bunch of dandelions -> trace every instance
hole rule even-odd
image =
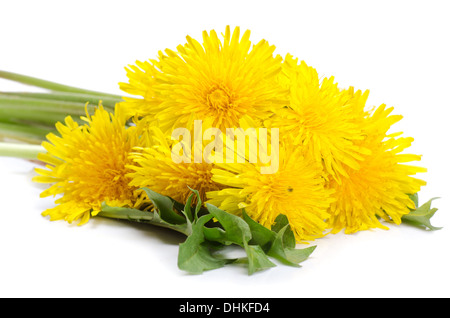
[[[314,68],[288,54],[284,58],[274,54],[276,48],[263,40],[251,46],[248,30],[240,38],[239,27],[232,32],[228,26],[221,40],[215,31],[203,32],[202,44],[189,36],[185,44],[159,54],[158,59],[140,62],[127,68],[128,83],[121,83],[121,89],[137,97],[129,97],[120,105],[129,113],[142,117],[150,116],[168,140],[174,130],[181,127],[188,129],[194,137],[193,127],[196,120],[202,120],[202,134],[209,128],[218,128],[223,134],[227,128],[263,128],[280,130],[279,170],[272,174],[261,174],[261,162],[249,160],[247,152],[244,163],[226,163],[224,150],[222,159],[210,164],[204,162],[176,165],[169,158],[169,150],[166,156],[156,154],[154,149],[135,158],[137,164],[134,168],[135,185],[157,187],[162,194],[186,198],[186,185],[201,189],[206,201],[236,215],[241,215],[243,208],[249,216],[269,228],[279,214],[286,214],[298,242],[341,231],[351,233],[372,228],[387,228],[386,223],[400,224],[404,218],[417,208],[414,197],[426,183],[415,176],[427,170],[412,164],[421,160],[419,155],[405,153],[413,139],[391,131],[392,126],[402,118],[398,115],[392,115],[393,108],[385,105],[369,108],[366,104],[369,92],[356,91],[353,87],[341,89],[332,77],[322,79]]]
[[[330,233],[352,233],[373,228],[387,229],[386,223],[399,224],[406,221],[433,229],[429,221],[437,209],[430,208],[431,200],[419,208],[417,194],[425,183],[414,175],[427,171],[410,163],[420,160],[420,156],[403,152],[411,145],[412,139],[389,130],[402,116],[392,114],[393,108],[383,105],[367,109],[368,92],[339,88],[333,77],[321,79],[314,68],[288,54],[284,58],[274,54],[276,48],[263,39],[255,45],[250,42],[250,33],[227,27],[221,38],[215,31],[203,32],[202,43],[188,36],[186,44],[159,53],[158,58],[130,65],[127,69],[128,83],[120,83],[121,89],[129,95],[109,109],[101,106],[85,110],[85,115],[74,119],[74,113],[55,125],[56,131],[48,133],[42,145],[46,150],[37,157],[47,167],[38,169],[35,181],[52,184],[41,196],[58,195],[55,208],[42,212],[53,220],[79,221],[83,225],[93,216],[120,218],[162,226],[185,234],[187,239],[180,247],[178,264],[181,269],[196,273],[234,263],[246,263],[250,273],[274,266],[268,257],[273,257],[286,264],[295,265],[307,258],[314,248],[296,249],[296,243],[307,243]],[[214,253],[210,247],[234,244],[242,246],[248,255],[245,259],[232,260]],[[251,132],[243,138],[244,146],[239,148],[235,139],[242,131]],[[271,163],[261,157],[261,149],[271,153]],[[183,132],[181,141],[173,136],[181,128]],[[257,148],[244,144],[246,140],[254,140]],[[267,131],[263,139],[259,131]]]

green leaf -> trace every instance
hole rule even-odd
[[[272,231],[278,233],[284,229],[282,237],[283,242],[283,246],[294,248],[295,248],[296,244],[296,240],[294,234],[290,228],[289,223],[288,217],[282,214],[279,214],[275,220],[274,224],[272,226]],[[285,228],[288,226],[287,230]]]
[[[433,200],[437,199],[439,198],[432,198],[421,206],[412,211],[408,214],[403,216],[402,219],[403,222],[419,227],[424,227],[430,230],[438,230],[443,227],[436,227],[431,224],[430,220],[434,215],[438,209],[436,208],[431,208],[431,204]],[[418,202],[417,198],[415,203]],[[415,205],[418,206],[418,203]]]
[[[101,207],[101,211],[97,215],[97,216],[115,219],[120,219],[135,222],[151,224],[157,226],[171,229],[184,234],[189,235],[192,231],[192,227],[190,223],[178,224],[172,224],[165,221],[160,217],[158,213],[148,211],[144,211],[136,209],[123,207],[113,207],[106,205],[108,204],[103,203]]]
[[[289,224],[286,224],[282,229],[278,231],[269,251],[267,253],[268,255],[277,259],[283,263],[287,265],[298,267],[298,263],[302,262],[308,258],[310,254],[315,250],[315,246],[310,247],[303,249],[297,249],[291,246],[290,240],[285,240],[285,232],[290,230]]]
[[[139,210],[137,209],[122,207],[114,207],[110,206],[105,203],[103,203],[101,207],[101,212],[97,215],[104,217],[106,217],[118,219],[122,219],[139,222],[141,221],[146,222],[150,222],[154,221],[154,213],[152,212]]]
[[[295,249],[296,242],[287,217],[283,215],[277,217],[272,228],[268,229],[250,218],[243,210],[243,218],[222,210],[210,204],[206,204],[206,208],[203,207],[198,191],[191,189],[192,193],[184,206],[180,203],[173,200],[169,197],[161,195],[147,188],[143,188],[154,206],[154,212],[122,207],[113,207],[103,204],[99,216],[128,220],[152,224],[178,231],[186,235],[187,239],[180,245],[178,255],[178,268],[193,274],[199,274],[205,271],[222,267],[230,263],[243,263],[247,264],[249,275],[276,266],[269,258],[270,256],[288,265],[295,266],[309,257],[316,246],[304,249]],[[225,258],[213,253],[230,244],[235,244],[243,248],[247,254],[247,258],[233,259]],[[197,196],[197,204],[192,212],[192,203],[195,196]]]
[[[200,274],[206,271],[222,267],[229,262],[223,259],[216,258],[211,254],[210,250],[205,242],[203,231],[204,224],[214,217],[211,215],[204,215],[195,222],[192,227],[192,234],[188,236],[188,237],[184,243],[180,244],[178,256],[178,267],[181,269],[193,274]]]
[[[298,248],[285,248],[285,257],[289,262],[294,264],[298,264],[304,261],[309,258],[309,257],[313,252],[316,248],[316,246],[311,246],[309,247],[300,249]]]
[[[244,209],[242,213],[244,221],[248,224],[252,237],[249,244],[258,245],[265,251],[269,250],[272,243],[275,239],[276,233],[265,227],[248,216]]]
[[[186,218],[176,212],[174,209],[175,204],[179,204],[174,200],[169,197],[162,195],[151,190],[147,188],[142,188],[146,193],[148,197],[152,202],[156,209],[157,209],[160,216],[163,220],[171,224],[181,224],[186,223]]]
[[[299,267],[298,263],[302,262],[307,259],[316,247],[314,246],[302,249],[296,249],[296,244],[295,237],[290,227],[287,216],[280,214],[276,219],[274,224],[270,230],[250,218],[244,210],[243,213],[243,218],[248,224],[251,230],[252,238],[250,242],[251,243],[258,245],[270,256],[278,260],[287,265]]]
[[[184,208],[182,212],[186,217],[187,220],[191,222],[195,220],[194,219],[192,215],[191,208],[192,200],[194,196],[194,193],[192,193],[188,198]]]
[[[236,244],[243,247],[247,255],[248,274],[250,275],[258,271],[261,271],[276,266],[268,257],[261,245],[270,244],[275,235],[273,232],[252,220],[248,215],[244,218],[228,213],[212,205],[207,204],[207,210],[216,218],[218,222],[223,228],[216,227],[210,228],[204,227],[205,236],[209,240],[220,242],[225,245],[232,244]],[[248,244],[251,240],[252,244]]]
[[[244,245],[244,242],[248,242],[252,237],[250,229],[247,223],[241,218],[235,215],[226,212],[212,205],[207,203],[206,206],[211,215],[215,217],[223,228],[216,227],[210,228],[204,228],[205,234],[209,240],[219,241],[220,242],[227,245],[232,244],[236,244],[242,246]]]
[[[248,274],[251,275],[258,271],[266,270],[266,269],[277,266],[272,262],[270,261],[268,257],[263,250],[260,245],[248,245],[248,243],[244,241],[244,247],[247,255],[248,265]]]

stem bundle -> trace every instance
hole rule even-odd
[[[0,71],[0,78],[40,88],[47,91],[41,93],[29,92],[6,92],[0,91],[0,140],[11,140],[33,144],[40,144],[48,133],[55,132],[55,124],[59,121],[64,121],[65,117],[71,115],[75,121],[80,121],[80,116],[83,116],[101,102],[104,108],[109,111],[113,112],[116,104],[122,101],[122,96],[89,90],[57,83],[37,78],[10,72]],[[9,155],[4,148],[0,148],[0,155]]]

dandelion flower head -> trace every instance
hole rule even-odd
[[[363,94],[359,91],[355,93],[352,88],[348,90],[339,89],[333,77],[320,79],[317,70],[303,62],[299,62],[288,54],[283,62],[283,71],[280,76],[283,86],[289,88],[289,101],[288,106],[278,111],[265,121],[266,127],[279,127],[280,135],[294,139],[294,144],[303,146],[317,162],[323,163],[326,175],[338,180],[343,176],[348,176],[345,167],[358,168],[363,155],[369,151],[356,143],[363,138],[361,128],[358,123],[364,111],[364,106],[368,91]]]
[[[397,224],[401,223],[402,216],[409,213],[411,209],[416,208],[409,195],[417,193],[426,183],[414,176],[420,172],[426,172],[425,168],[414,166],[409,163],[422,159],[419,155],[403,153],[403,151],[412,145],[413,137],[401,137],[399,133],[387,133],[391,126],[402,118],[400,115],[391,115],[393,108],[387,108],[382,104],[367,117],[364,129],[366,137],[358,144],[370,150],[370,154],[364,156],[359,169],[346,168],[348,178],[342,178],[342,182],[338,183],[334,180],[330,181],[329,187],[335,191],[333,195],[335,201],[331,204],[329,226],[335,234],[344,229],[346,234],[373,228],[388,229],[380,221],[380,219]]]
[[[56,127],[59,135],[51,133],[47,136],[48,142],[43,142],[43,146],[48,152],[39,154],[39,159],[47,164],[45,169],[36,168],[38,175],[33,180],[37,182],[52,184],[49,188],[41,193],[41,197],[57,196],[56,206],[43,212],[44,217],[49,215],[51,220],[65,220],[69,222],[79,220],[79,225],[88,222],[91,216],[95,216],[100,210],[103,202],[112,206],[120,206],[137,207],[142,203],[142,199],[136,187],[127,185],[130,181],[126,174],[130,171],[126,166],[132,162],[128,157],[133,148],[140,145],[138,126],[126,127],[125,115],[117,108],[114,114],[110,113],[100,105],[92,116],[83,117],[86,123],[80,125],[69,116],[65,120],[65,124],[57,122]]]
[[[278,83],[278,75],[281,70],[282,59],[280,55],[274,56],[275,47],[263,39],[253,46],[250,40],[250,31],[246,31],[241,35],[239,26],[232,30],[227,26],[222,40],[214,30],[203,32],[202,43],[187,35],[187,44],[177,46],[176,51],[168,49],[159,53],[158,59],[137,63],[127,69],[128,83],[122,83],[121,87],[125,92],[139,96],[126,99],[123,105],[128,111],[142,116],[153,115],[164,133],[170,133],[174,128],[181,127],[191,129],[194,120],[201,119],[206,127],[216,127],[222,130],[233,127],[259,127],[272,109],[284,106],[287,100],[287,91]]]
[[[243,208],[249,216],[261,224],[269,228],[274,224],[276,217],[280,214],[286,215],[297,240],[311,240],[323,236],[326,229],[325,219],[329,216],[328,209],[332,200],[331,196],[332,190],[326,188],[322,167],[306,154],[302,153],[302,147],[295,147],[291,142],[281,142],[279,150],[279,167],[275,173],[261,173],[262,162],[228,163],[218,164],[212,171],[214,181],[224,186],[222,190],[207,192],[208,202],[230,213],[240,215]]]
[[[145,187],[166,196],[170,197],[176,201],[185,204],[193,189],[198,191],[203,203],[206,199],[206,192],[214,190],[220,189],[220,186],[212,180],[212,172],[213,164],[202,159],[198,163],[194,158],[194,150],[195,144],[193,144],[189,152],[189,160],[187,163],[184,152],[183,156],[173,148],[175,144],[182,144],[173,140],[162,132],[159,127],[155,126],[150,129],[150,134],[152,137],[152,146],[143,148],[136,152],[131,157],[134,163],[128,167],[132,170],[128,175],[131,180],[130,185],[141,188]]]

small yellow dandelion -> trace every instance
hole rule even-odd
[[[48,142],[43,142],[43,146],[48,152],[39,154],[38,158],[47,164],[45,169],[37,168],[36,171],[39,175],[33,178],[36,182],[52,184],[49,188],[41,193],[41,197],[54,196],[60,197],[55,201],[56,206],[43,212],[44,217],[49,215],[51,220],[65,220],[69,222],[79,220],[79,225],[86,223],[90,218],[98,213],[103,202],[113,206],[124,206],[137,207],[142,201],[136,187],[127,185],[130,181],[126,174],[130,171],[127,165],[133,163],[128,157],[133,148],[141,144],[137,127],[126,127],[126,122],[124,114],[116,108],[115,114],[111,114],[100,105],[92,116],[88,114],[84,119],[87,124],[80,125],[69,116],[65,120],[65,124],[57,123],[56,127],[60,136],[52,133],[47,136]]]
[[[280,76],[280,81],[284,87],[289,89],[290,95],[289,104],[284,108],[277,111],[265,121],[266,127],[280,128],[280,136],[293,139],[295,145],[301,145],[318,162],[323,163],[326,175],[330,175],[338,181],[343,176],[348,176],[345,167],[358,168],[364,154],[368,154],[369,151],[355,142],[361,140],[364,136],[358,123],[364,111],[364,105],[368,93],[354,92],[352,88],[348,90],[343,90],[339,88],[332,77],[321,80],[316,70],[302,61],[298,65],[298,60],[288,54],[283,64],[283,71]]]
[[[130,172],[127,176],[130,178],[130,186],[142,188],[146,187],[160,194],[170,197],[176,201],[185,204],[188,198],[192,193],[191,189],[198,191],[202,202],[205,202],[206,197],[205,193],[209,191],[220,189],[220,186],[212,180],[212,169],[214,165],[205,161],[195,162],[193,159],[185,162],[173,158],[179,154],[175,154],[173,145],[177,143],[168,137],[156,126],[149,128],[149,133],[152,139],[152,146],[139,149],[131,156],[133,164],[129,166]],[[195,153],[191,151],[192,156]]]
[[[372,228],[388,229],[380,222],[380,218],[400,225],[402,216],[409,213],[415,206],[409,196],[418,192],[425,182],[412,176],[417,173],[426,171],[426,169],[406,164],[413,161],[417,161],[422,158],[418,155],[401,153],[412,144],[413,138],[399,137],[401,134],[387,134],[388,129],[402,117],[398,115],[390,115],[393,109],[381,104],[366,120],[364,127],[366,138],[358,144],[370,150],[370,154],[365,156],[359,164],[359,169],[346,168],[348,177],[342,179],[340,184],[334,180],[330,181],[329,187],[335,191],[333,195],[335,199],[330,208],[330,218],[328,222],[332,232],[336,233],[345,228],[345,233],[351,233]]]

